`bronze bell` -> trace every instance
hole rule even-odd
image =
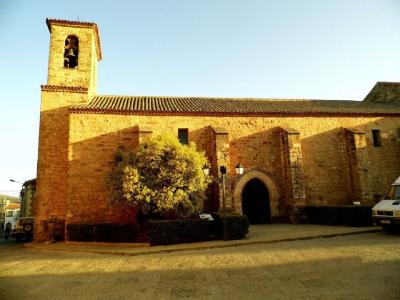
[[[75,56],[74,52],[72,48],[70,48],[67,53],[66,57],[69,58],[75,58]]]

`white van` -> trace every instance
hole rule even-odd
[[[400,177],[395,180],[395,181],[390,187],[387,192],[383,199],[372,208],[372,217],[374,225],[381,225],[385,231],[391,232],[392,231],[400,228]]]

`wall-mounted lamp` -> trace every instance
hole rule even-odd
[[[242,175],[244,171],[244,167],[239,163],[235,168],[235,171],[237,175]]]
[[[227,170],[226,166],[220,166],[220,168],[219,170],[221,174],[222,191],[223,209],[223,214],[225,217],[226,211],[225,199],[226,189],[226,181],[225,177],[226,177]],[[242,175],[244,171],[244,167],[239,163],[235,168],[235,173],[238,175]],[[204,165],[203,168],[203,172],[205,176],[209,176],[210,172],[210,169],[208,165]]]

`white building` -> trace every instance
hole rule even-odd
[[[12,225],[11,229],[14,229],[17,223],[20,213],[20,204],[18,203],[10,203],[4,208],[5,213],[4,230],[7,223],[10,222]]]

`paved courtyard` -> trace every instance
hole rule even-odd
[[[400,235],[389,235],[382,232],[372,233],[329,238],[243,246],[134,256],[108,255],[26,249],[17,244],[4,241],[0,243],[0,299],[185,299],[391,299],[400,299]]]

